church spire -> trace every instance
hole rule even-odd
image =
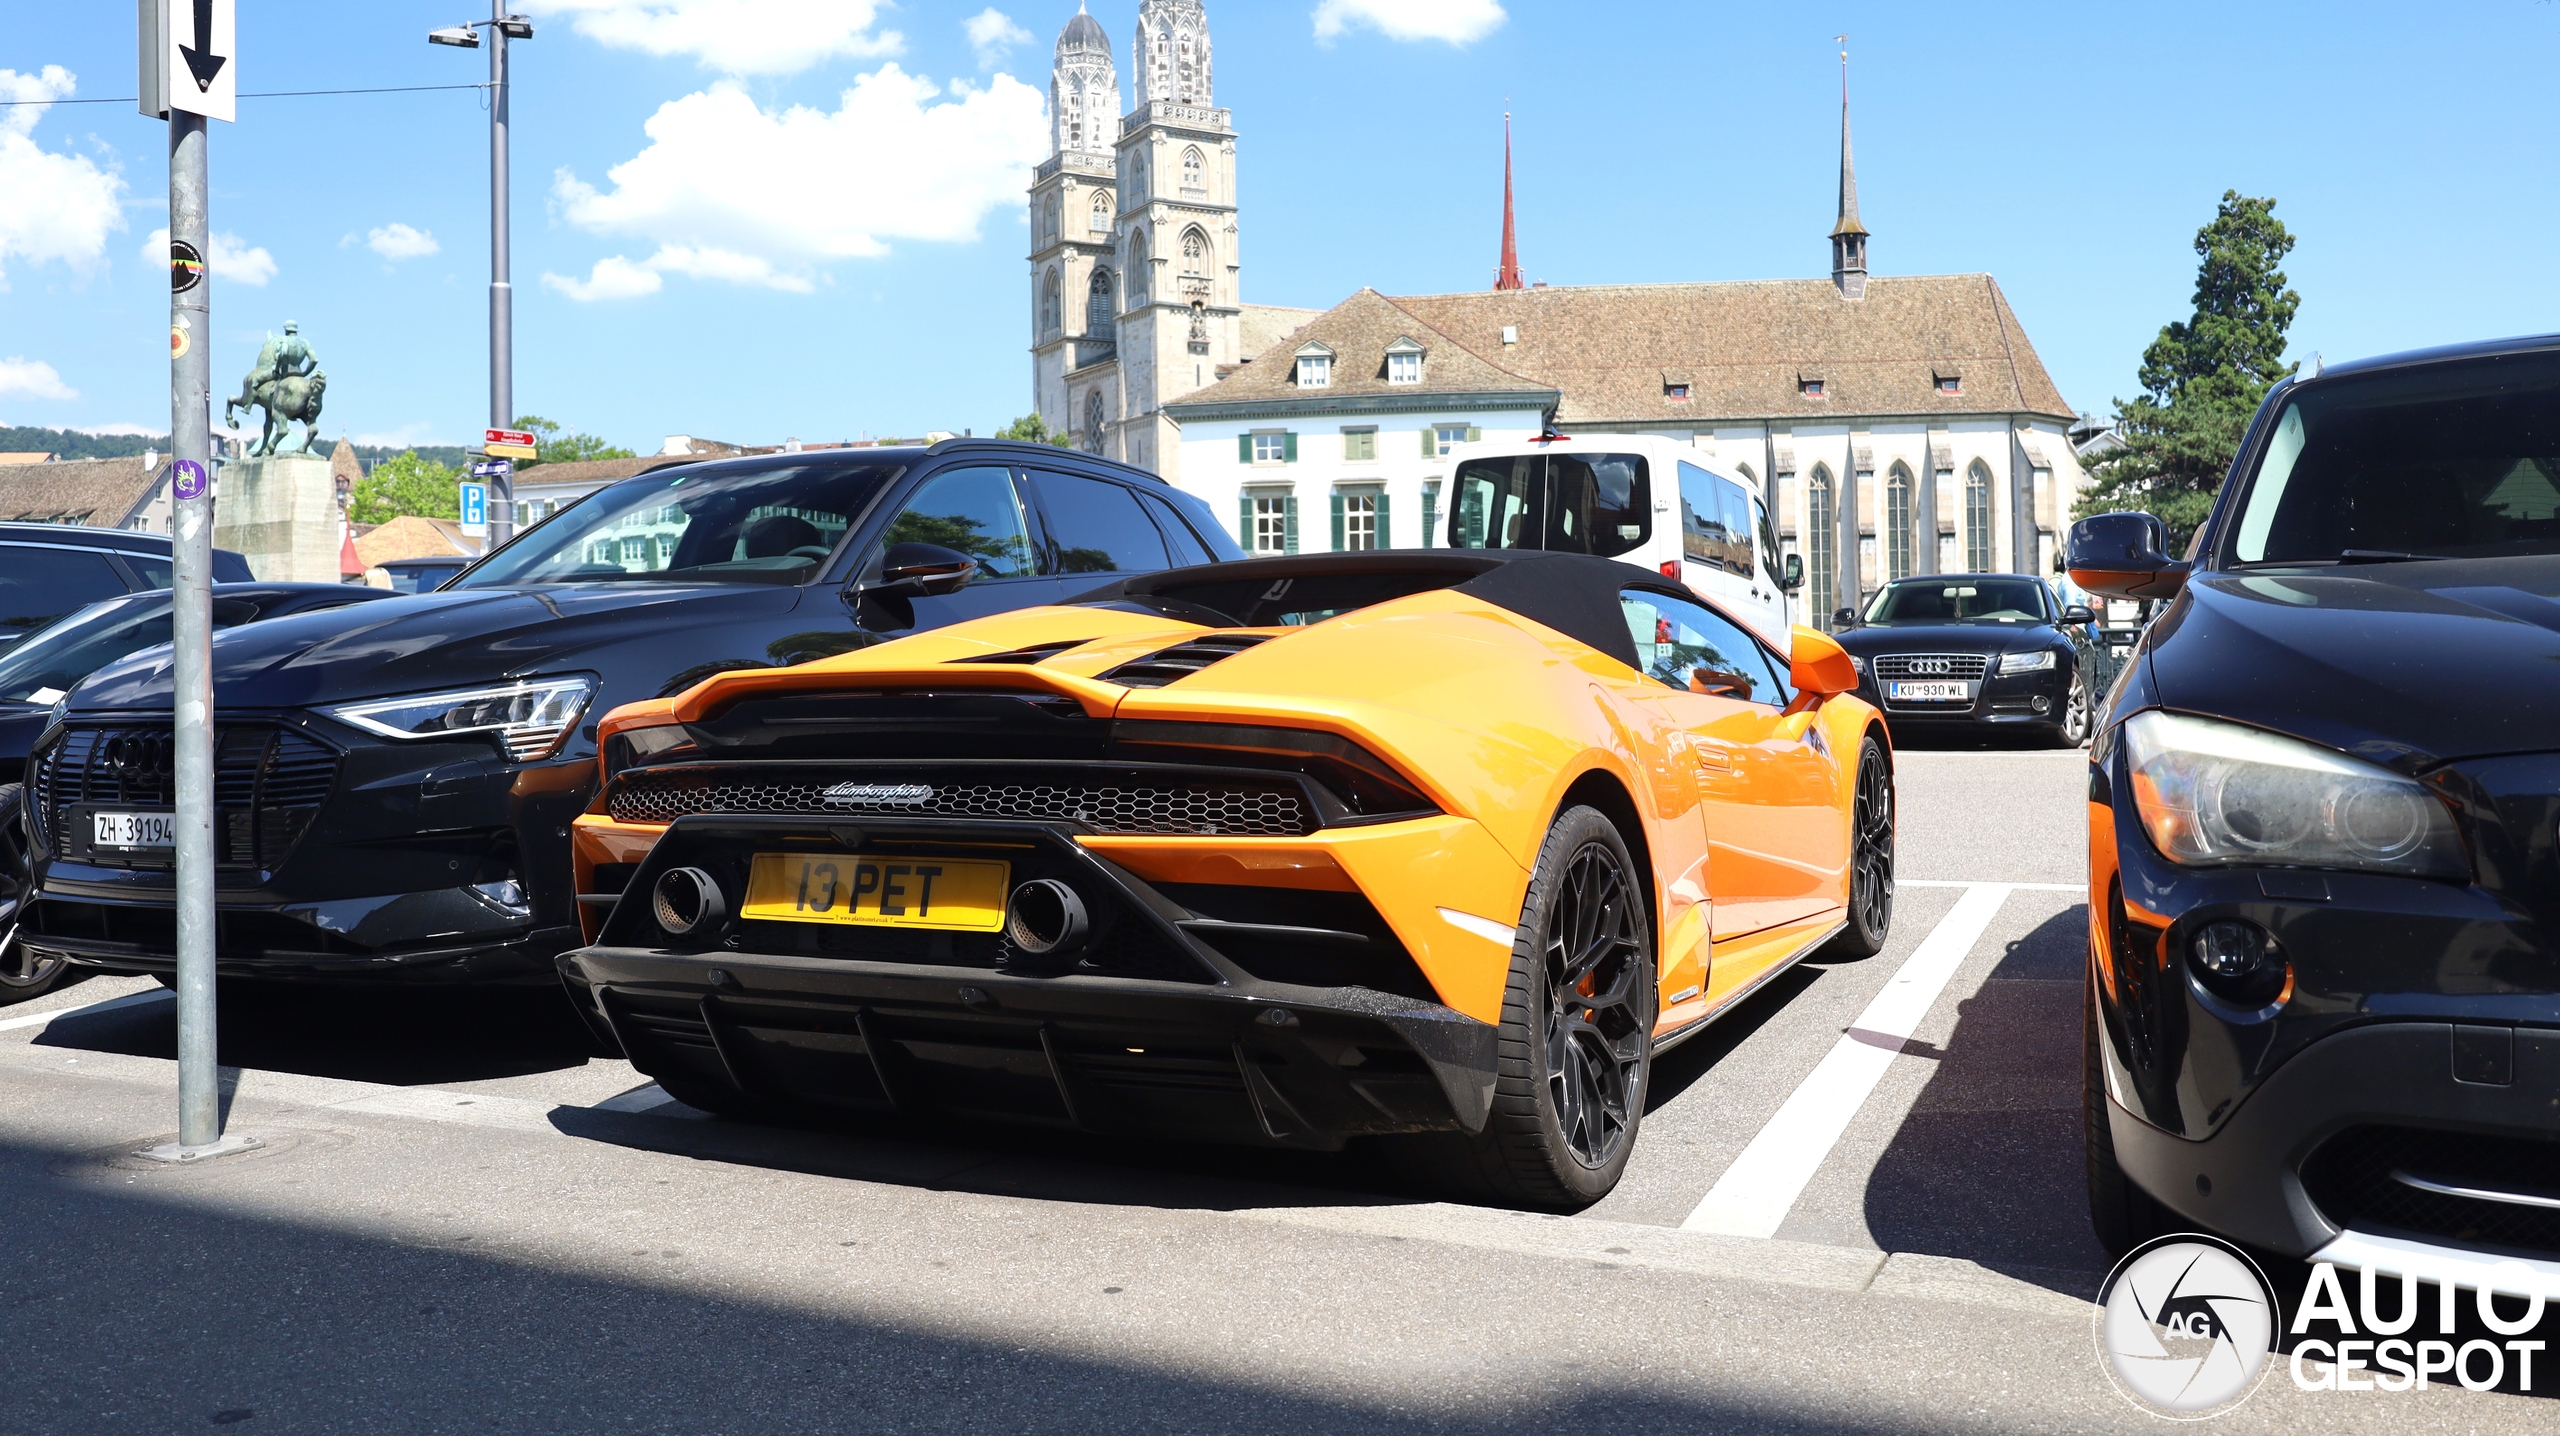
[[[1524,288],[1517,260],[1512,170],[1512,151],[1510,127],[1510,114],[1505,114],[1505,174],[1500,261],[1493,289],[1498,290],[1516,290]]]
[[[1838,215],[1830,237],[1832,246],[1832,276],[1844,299],[1862,299],[1867,281],[1867,233],[1859,219],[1849,116],[1847,36],[1834,37],[1843,47],[1841,54],[1842,127]]]

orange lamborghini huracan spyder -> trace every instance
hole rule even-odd
[[[1811,950],[1872,954],[1886,940],[1895,877],[1892,749],[1841,648],[1803,628],[1783,655],[1677,583],[1615,561],[1573,555],[1439,550],[1272,557],[1130,577],[1065,604],[989,617],[793,668],[730,673],[603,720],[603,792],[576,832],[588,945],[559,960],[578,1009],[678,1100],[721,1114],[864,1108],[972,1114],[1112,1131],[1332,1148],[1352,1138],[1398,1141],[1472,1196],[1567,1210],[1605,1196],[1623,1172],[1645,1108],[1650,1061]]]

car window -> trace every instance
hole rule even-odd
[[[173,566],[170,560],[127,553],[121,555],[128,568],[139,578],[147,589],[170,588],[173,582]]]
[[[1728,571],[1745,578],[1755,576],[1752,548],[1752,500],[1742,486],[1732,480],[1718,476],[1716,482],[1727,536],[1726,565]]]
[[[19,638],[78,608],[127,593],[127,585],[105,557],[94,552],[19,545],[0,545],[0,633]]]
[[[2048,618],[2047,595],[2040,581],[2034,579],[1968,575],[1897,581],[1886,586],[1871,603],[1863,621],[1876,625],[1963,623],[2034,624]]]
[[[1140,572],[1159,570],[1170,566],[1164,540],[1132,491],[1116,482],[1039,471],[1031,476],[1045,517],[1055,568],[1059,573]]]
[[[1010,469],[1000,466],[981,466],[945,471],[929,478],[890,524],[885,543],[922,542],[968,554],[978,560],[982,578],[1024,577],[1035,572],[1036,562],[1022,506]]]
[[[1545,461],[1543,455],[1524,455],[1471,461],[1462,464],[1454,481],[1455,494],[1450,544],[1451,548],[1514,549],[1537,547],[1543,524]]]
[[[1681,507],[1683,556],[1690,561],[1722,567],[1728,563],[1728,551],[1734,536],[1723,508],[1718,490],[1719,480],[1707,471],[1684,461],[1676,465]]]
[[[1215,562],[1214,556],[1172,504],[1151,495],[1142,495],[1147,511],[1156,518],[1170,549],[1172,562],[1178,567]]]
[[[1646,460],[1638,454],[1565,453],[1548,456],[1548,517],[1545,546],[1548,550],[1613,557],[1639,547],[1649,535],[1651,507]]]
[[[1750,499],[1755,529],[1760,537],[1762,562],[1767,572],[1775,576],[1782,576],[1784,572],[1781,549],[1761,497],[1753,494]]]
[[[627,480],[597,492],[536,527],[476,566],[460,585],[474,589],[525,584],[604,582],[650,579],[698,582],[800,583],[822,568],[838,540],[903,468],[895,464],[846,465],[796,457],[762,462],[689,466]]]
[[[1767,657],[1741,627],[1706,606],[1647,590],[1624,590],[1620,602],[1643,672],[1649,677],[1680,691],[1773,704],[1783,703]]]

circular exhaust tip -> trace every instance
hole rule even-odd
[[[1035,879],[1019,885],[1010,897],[1005,932],[1011,943],[1026,954],[1037,956],[1071,950],[1081,945],[1091,930],[1090,920],[1084,902],[1073,888],[1055,879]]]
[[[717,922],[725,913],[725,902],[716,880],[703,869],[692,867],[680,867],[663,872],[655,885],[652,905],[655,918],[660,927],[671,935],[683,936]]]

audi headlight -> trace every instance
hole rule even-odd
[[[2162,855],[2183,865],[2257,864],[2357,869],[2413,876],[2467,880],[2471,870],[2452,812],[2432,791],[2412,779],[2326,748],[2241,725],[2153,710],[2138,714],[2123,725],[2133,791],[2144,826]]]
[[[2012,652],[2001,655],[1997,672],[2003,676],[2053,669],[2057,660],[2057,654],[2049,648],[2044,650]]]
[[[416,740],[486,734],[500,738],[512,758],[524,761],[547,757],[559,748],[592,699],[598,682],[592,675],[573,675],[463,690],[364,701],[323,710],[331,716],[391,739]]]

